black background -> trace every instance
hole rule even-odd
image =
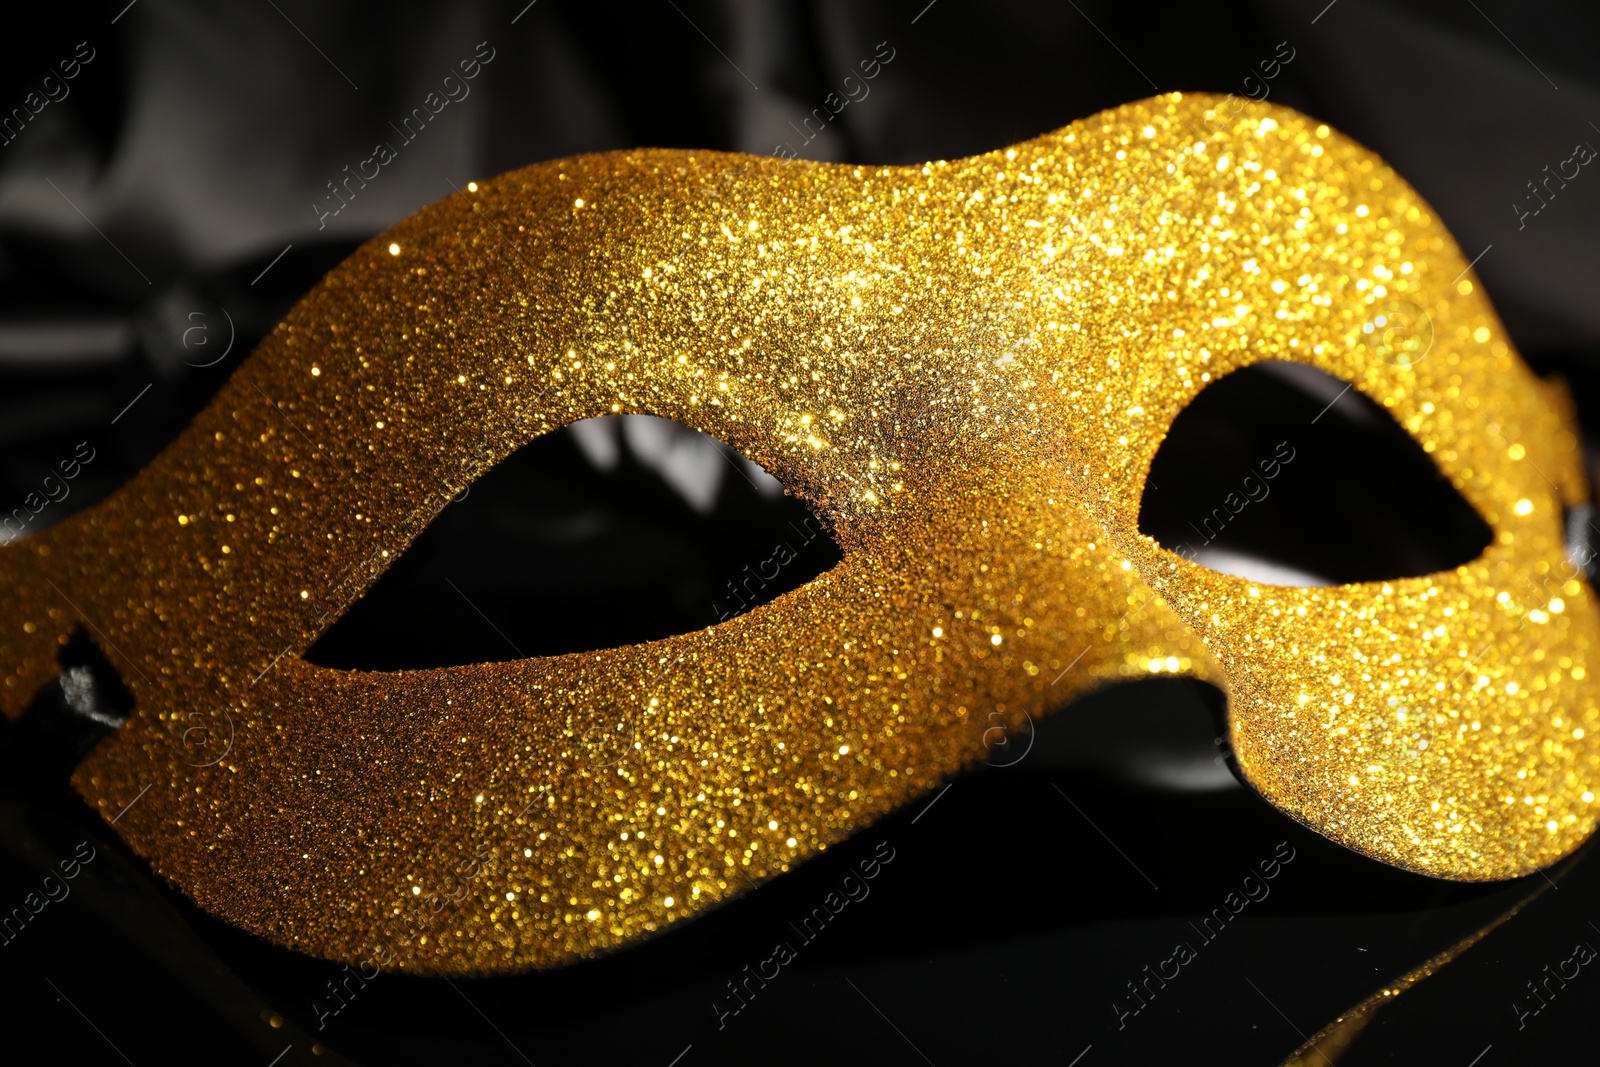
[[[294,299],[360,241],[468,180],[565,154],[649,145],[769,152],[786,143],[810,158],[898,164],[989,150],[1159,90],[1262,91],[1249,76],[1286,41],[1295,56],[1270,83],[1270,99],[1311,113],[1378,150],[1433,203],[1464,249],[1528,361],[1574,383],[1587,426],[1599,426],[1600,180],[1585,173],[1519,227],[1527,184],[1600,132],[1600,11],[1579,2],[1480,0],[1135,4],[697,2],[369,5],[253,0],[227,5],[121,1],[8,12],[0,46],[0,109],[10,109],[82,40],[96,51],[71,91],[0,150],[0,494],[19,501],[54,461],[87,438],[98,453],[52,521],[110,492],[173,437]],[[7,1060],[76,1063],[532,1063],[934,1062],[1274,1064],[1345,1009],[1531,896],[1523,910],[1470,951],[1384,1008],[1339,1063],[1532,1064],[1589,1059],[1600,980],[1587,969],[1519,1031],[1511,1001],[1582,940],[1600,946],[1600,867],[1589,855],[1510,885],[1458,886],[1400,873],[1328,844],[1217,775],[1169,772],[1211,766],[1215,694],[1171,681],[1097,695],[1039,723],[1026,759],[962,776],[931,806],[899,814],[790,876],[649,943],[558,972],[478,981],[380,977],[321,1029],[311,1004],[339,968],[267,947],[191,909],[126,852],[65,785],[73,749],[43,727],[48,707],[0,734],[0,907],[10,909],[84,838],[100,850],[65,901],[51,905],[0,953]],[[417,558],[451,568],[528,651],[638,639],[697,626],[707,590],[767,549],[769,525],[795,516],[730,478],[711,516],[693,512],[630,462],[602,477],[560,438],[531,445],[519,469],[489,475]],[[402,632],[334,630],[323,658],[358,667],[505,656],[447,596],[392,582],[391,597],[414,596]],[[496,51],[469,98],[453,106],[323,230],[312,203],[482,40]],[[721,1030],[710,1003],[881,841],[896,850],[864,901],[852,906]],[[1252,905],[1121,1030],[1111,1004],[1152,965],[1283,841],[1296,851],[1265,901]],[[806,146],[794,129],[883,40],[895,51],[870,91]],[[546,519],[604,513],[606,537],[573,543]],[[832,564],[823,544],[810,573]]]

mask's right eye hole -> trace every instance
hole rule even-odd
[[[381,578],[326,631],[305,657],[313,663],[342,669],[387,670],[431,668],[609,648],[694,631],[742,613],[815,579],[843,557],[828,528],[771,476],[727,445],[671,420],[632,414],[592,419],[537,438],[494,467],[442,511]]]
[[[1218,571],[1274,584],[1313,585],[1387,580],[1431,574],[1474,560],[1493,540],[1493,531],[1442,474],[1422,447],[1381,407],[1343,381],[1301,364],[1266,362],[1231,373],[1206,387],[1177,417],[1153,461],[1140,504],[1139,529],[1169,549]]]

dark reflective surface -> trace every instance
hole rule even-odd
[[[1579,179],[1522,225],[1506,204],[1586,138],[1597,41],[1593,9],[1541,0],[1516,8],[1352,0],[1184,5],[758,4],[621,7],[569,4],[218,7],[117,1],[19,14],[0,40],[0,109],[11,108],[82,39],[98,56],[0,157],[0,514],[6,514],[83,443],[95,452],[41,525],[109,494],[173,437],[295,298],[361,239],[466,181],[538,159],[643,144],[773,151],[883,39],[897,58],[802,154],[871,164],[949,157],[1007,144],[1161,88],[1266,94],[1355,134],[1389,158],[1450,224],[1525,355],[1570,380],[1590,426],[1600,412],[1595,243],[1600,198]],[[762,890],[645,944],[553,973],[484,980],[352,979],[340,967],[272,949],[197,912],[155,878],[66,787],[69,769],[98,730],[55,688],[0,734],[0,1057],[74,1064],[841,1063],[1275,1064],[1342,1011],[1543,888],[1545,892],[1480,944],[1381,1010],[1339,1063],[1586,1063],[1600,987],[1591,964],[1555,984],[1579,942],[1600,948],[1600,872],[1591,852],[1546,876],[1481,887],[1441,883],[1381,867],[1305,832],[1233,782],[1215,723],[1216,693],[1170,682],[1100,694],[992,745],[986,767]],[[702,511],[619,438],[617,465],[602,470],[564,438],[495,503],[487,478],[313,655],[348,666],[416,666],[602,644],[704,625],[720,591],[789,520],[729,465],[714,511]],[[1430,508],[1397,531],[1392,509],[1351,527],[1333,469],[1304,483],[1301,514],[1334,514],[1296,537],[1346,572],[1415,565],[1406,544],[1471,546],[1473,522]],[[487,37],[500,54],[474,90],[324,230],[310,204],[450,65]],[[1229,475],[1227,432],[1216,428],[1171,490],[1208,515]],[[795,929],[882,843],[894,858],[809,940]],[[1264,522],[1318,453],[1301,451],[1256,511]],[[1268,81],[1258,66],[1283,40],[1296,56]],[[747,977],[766,968],[780,940],[796,957],[769,980]],[[1275,547],[1267,532],[1239,548]]]
[[[1380,867],[1297,827],[1243,789],[1167,793],[1049,764],[1043,747],[1019,766],[962,777],[930,806],[892,818],[799,871],[702,919],[604,959],[545,974],[478,980],[380,977],[363,985],[339,967],[272,949],[201,914],[159,886],[82,807],[10,764],[0,824],[5,901],[18,903],[84,840],[96,850],[60,902],[47,904],[5,948],[17,1019],[54,1018],[74,1062],[111,1062],[97,1037],[54,1006],[53,980],[135,1062],[261,1062],[293,1042],[298,1063],[312,1039],[357,1063],[522,1062],[512,1043],[534,1062],[666,1062],[692,1044],[695,1062],[816,1062],[852,1049],[850,1061],[914,1062],[913,1043],[935,1063],[1063,1061],[1092,1044],[1096,1062],[1157,1063],[1179,1051],[1187,1063],[1273,1064],[1349,1005],[1495,918],[1541,881],[1485,886],[1451,885]],[[1545,897],[1450,967],[1383,1011],[1363,1044],[1416,1050],[1406,1062],[1465,1062],[1486,1044],[1511,1041],[1510,998],[1579,940],[1595,941],[1581,902],[1592,897],[1596,872],[1587,857]],[[1594,996],[1576,980],[1538,1029],[1528,1027],[1524,1055],[1560,1048]],[[1041,723],[1040,732],[1073,733],[1079,715],[1110,715],[1140,699],[1172,702],[1174,693],[1097,698]],[[822,924],[809,917],[865,858],[882,859],[864,894]],[[780,969],[769,962],[779,941],[796,955]]]

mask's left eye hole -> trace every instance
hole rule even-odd
[[[1475,560],[1492,541],[1493,531],[1440,471],[1423,448],[1386,410],[1343,381],[1305,365],[1267,361],[1230,373],[1206,387],[1176,418],[1152,463],[1141,501],[1138,529],[1169,549],[1218,571],[1273,584],[1314,585],[1388,580],[1436,573]]]
[[[421,669],[609,648],[702,629],[805,584],[843,558],[825,525],[766,472],[725,444],[671,420],[631,414],[592,419],[536,439],[497,465],[442,511],[381,578],[312,647],[305,658],[322,666],[368,670]]]

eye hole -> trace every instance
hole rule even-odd
[[[36,789],[56,789],[95,745],[123,726],[134,707],[134,700],[116,667],[84,630],[78,628],[56,652],[60,673],[56,681],[40,688],[17,721],[0,722],[0,748],[15,754],[26,753],[26,758],[7,760],[6,773]]]
[[[1474,560],[1492,542],[1493,531],[1441,473],[1420,445],[1381,407],[1343,381],[1301,364],[1266,362],[1231,373],[1208,386],[1177,417],[1153,461],[1141,501],[1138,528],[1165,547],[1214,570],[1274,584],[1318,585],[1387,580],[1431,574]]]
[[[1195,793],[1235,789],[1240,784],[1227,735],[1226,695],[1207,683],[1180,677],[1145,677],[1083,695],[1058,712],[1059,718],[1040,726],[1030,719],[1008,735],[985,733],[985,765],[998,768],[1017,766],[1025,759],[1032,769],[1059,768],[1090,777],[1113,779],[1158,791]],[[1051,729],[1059,721],[1064,729]]]
[[[380,579],[309,649],[306,659],[326,667],[369,670],[417,669],[595,650],[691,632],[736,616],[816,578],[843,557],[826,526],[766,472],[725,444],[671,420],[630,414],[588,420],[535,439],[489,471],[444,509]]]

